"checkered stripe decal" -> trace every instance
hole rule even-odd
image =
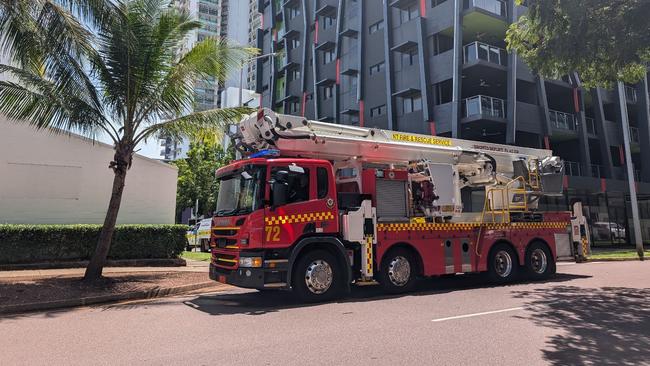
[[[482,225],[478,223],[391,223],[389,224],[378,224],[377,229],[379,231],[439,231],[462,230],[471,230]],[[506,224],[504,223],[488,224],[483,225],[485,229],[492,229],[494,230],[512,228],[525,229],[562,229],[567,227],[568,223],[566,222],[523,222],[521,223],[514,223]]]
[[[265,223],[267,226],[274,225],[287,224],[300,223],[322,221],[328,220],[332,220],[335,218],[334,215],[331,211],[325,211],[321,212],[317,212],[300,214],[286,215],[282,215],[271,217],[265,217]]]

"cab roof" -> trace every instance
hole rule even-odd
[[[312,163],[323,164],[323,163],[332,164],[327,160],[321,159],[299,158],[291,158],[276,157],[272,158],[249,158],[238,160],[233,161],[229,164],[220,168],[216,171],[216,175],[218,176],[226,174],[227,172],[239,169],[247,165],[257,165],[280,164],[314,164]]]

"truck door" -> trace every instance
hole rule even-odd
[[[338,232],[338,218],[335,198],[335,191],[331,166],[315,164],[293,164],[291,165],[275,165],[271,166],[270,176],[271,182],[282,180],[286,187],[286,198],[284,204],[274,203],[274,184],[270,184],[269,204],[265,208],[264,246],[269,247],[288,247],[304,236]]]

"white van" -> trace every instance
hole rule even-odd
[[[202,252],[210,252],[210,246],[209,244],[211,233],[212,218],[208,218],[202,220],[195,225],[189,230],[188,230],[186,235],[188,242],[188,251],[191,251],[194,247],[198,247]]]

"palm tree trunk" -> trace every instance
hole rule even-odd
[[[117,163],[122,166],[114,169],[114,177],[110,202],[95,251],[86,269],[84,277],[84,281],[91,282],[100,278],[102,273],[111,244],[113,235],[125,185],[125,179],[128,168],[122,164]]]

